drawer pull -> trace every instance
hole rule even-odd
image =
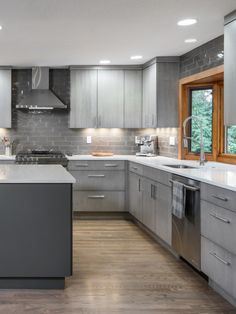
[[[210,216],[214,217],[214,218],[219,220],[225,223],[230,224],[230,220],[226,218],[221,217],[214,213],[209,213]]]
[[[108,167],[117,167],[119,165],[115,164],[106,164],[103,166]]]
[[[90,195],[89,194],[88,199],[103,199],[106,197],[103,195]]]
[[[226,201],[224,202],[228,201],[228,198],[216,195],[212,194],[214,195],[211,196],[222,201]]]
[[[102,174],[100,175],[88,175],[89,178],[95,178],[93,177],[97,178],[101,178],[106,176]]]
[[[137,167],[131,167],[131,169],[135,170],[139,170],[138,169]]]
[[[74,166],[79,167],[88,167],[88,164],[77,164]]]
[[[228,266],[232,265],[231,264],[230,262],[226,261],[220,257],[214,252],[209,252],[210,256],[211,255],[224,264]]]

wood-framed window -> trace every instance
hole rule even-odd
[[[200,137],[199,127],[197,121],[192,120],[189,121],[187,129],[187,135],[194,138],[196,140],[188,142],[188,148],[183,148],[183,122],[188,116],[195,115],[202,119],[203,123],[203,130],[206,159],[212,161],[217,161],[231,163],[236,163],[236,126],[224,126],[224,85],[223,78],[224,70],[223,66],[217,67],[180,80],[179,87],[179,159],[188,159],[195,160],[199,159],[199,135]]]

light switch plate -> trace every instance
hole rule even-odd
[[[87,136],[87,144],[91,144],[92,142],[92,136]]]
[[[176,138],[174,136],[170,136],[169,139],[169,144],[170,146],[174,146],[176,143]]]

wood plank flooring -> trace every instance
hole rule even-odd
[[[167,314],[171,313],[178,314],[236,313],[235,309],[208,286],[206,281],[197,274],[187,265],[181,261],[176,260],[172,255],[151,239],[135,225],[131,221],[119,220],[75,220],[74,225],[74,274],[72,278],[67,279],[65,291],[0,290],[0,313],[9,314],[14,313],[23,314],[49,314],[78,314],[153,314],[160,313]]]

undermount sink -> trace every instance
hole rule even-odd
[[[164,166],[173,168],[182,169],[197,169],[197,167],[191,166],[180,164],[172,164],[170,165],[164,165]]]

